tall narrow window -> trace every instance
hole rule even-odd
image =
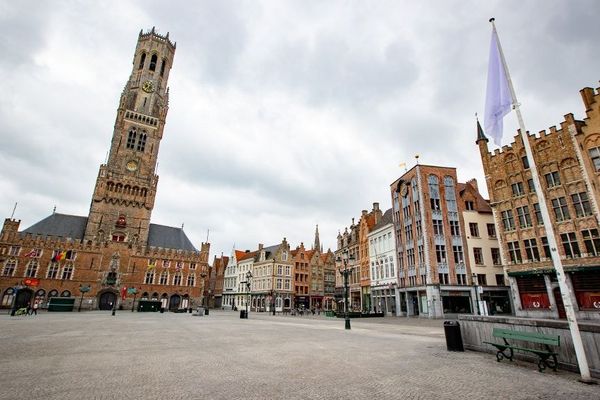
[[[556,219],[558,221],[562,221],[570,219],[570,215],[568,209],[565,197],[558,197],[560,198],[553,199],[551,200]]]
[[[157,62],[157,55],[155,54],[153,54],[151,58],[150,64],[149,66],[149,70],[151,71],[155,71]]]
[[[589,149],[589,154],[592,162],[596,171],[600,171],[600,147],[596,147],[594,148]]]
[[[191,287],[195,286],[195,274],[191,273],[193,274],[189,274],[187,280],[187,286],[191,286]]]
[[[518,183],[513,183],[511,186],[513,195],[514,197],[523,196],[525,193],[523,187],[523,183],[521,182],[516,182]]]
[[[473,250],[475,264],[480,265],[484,265],[483,256],[482,248],[474,247]]]
[[[15,272],[17,264],[16,260],[12,259],[14,260],[8,260],[5,265],[2,274],[2,276],[13,276]]]
[[[495,224],[487,224],[487,229],[488,237],[491,238],[496,238]]]
[[[521,257],[519,242],[517,241],[513,241],[515,242],[509,242],[507,243],[508,251],[510,257],[510,261],[513,263],[521,263],[522,261],[522,255]]]
[[[37,260],[33,260],[29,262],[29,263],[26,270],[25,277],[36,277],[38,268],[38,264]]]
[[[48,266],[47,275],[47,279],[57,279],[58,275],[59,268],[59,264],[57,262],[53,262]]]
[[[493,265],[501,265],[501,261],[500,252],[499,248],[491,248],[491,253]]]
[[[524,206],[520,207],[517,207],[517,213],[519,224],[521,228],[531,227],[532,225],[531,218],[529,213],[528,206]]]
[[[532,261],[539,261],[540,257],[539,252],[537,246],[536,239],[525,239],[524,241],[524,245],[527,259],[531,260]]]
[[[536,221],[538,225],[544,225],[540,208],[539,203],[534,203],[533,205]]]
[[[142,69],[144,66],[146,57],[146,53],[144,53],[146,52],[142,53],[138,69]]]
[[[545,179],[547,184],[547,187],[550,188],[557,186],[561,184],[559,173],[557,171],[553,172],[552,172],[545,175]]]
[[[445,245],[436,245],[436,259],[438,263],[446,263],[446,256]]]
[[[572,199],[576,212],[577,217],[587,216],[592,214],[590,203],[586,192],[582,192],[580,193],[576,193],[571,195]]]
[[[547,237],[541,237],[542,246],[544,251],[544,256],[547,258],[551,258],[551,253],[548,240]]]
[[[469,227],[470,233],[472,237],[479,237],[478,223],[469,223]]]
[[[63,280],[68,280],[72,279],[74,267],[73,268],[73,264],[69,263],[64,266],[62,271],[61,278]]]
[[[139,151],[143,152],[145,149],[145,147],[147,136],[145,133],[141,133],[138,140],[137,145],[137,151]]]
[[[515,227],[513,215],[512,210],[506,210],[501,212],[502,217],[503,227],[505,231],[511,231],[515,229]]]
[[[154,277],[155,275],[153,271],[147,271],[145,277],[145,284],[153,284],[154,282]]]
[[[164,76],[165,68],[166,64],[166,60],[164,59],[163,58],[161,65],[160,71],[160,75],[161,77]]]
[[[587,253],[597,256],[600,252],[600,237],[597,229],[592,229],[588,230],[582,230],[582,234]]]
[[[431,208],[433,210],[440,210],[440,201],[439,182],[438,178],[434,175],[430,175],[428,179],[428,183],[429,187]]]
[[[126,147],[128,149],[134,149],[137,135],[136,129],[134,128],[132,128],[129,132]]]

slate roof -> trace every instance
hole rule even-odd
[[[82,240],[84,236],[88,218],[87,217],[54,213],[21,232],[21,234],[29,234],[45,236],[58,236],[80,240]],[[165,226],[156,224],[150,224],[149,229],[148,245],[150,246],[198,252],[181,228]]]
[[[81,240],[84,236],[87,223],[87,217],[54,213],[21,232],[21,234],[29,234],[45,236],[58,236]]]
[[[198,251],[193,245],[184,232],[182,228],[172,227],[150,223],[149,228],[148,245],[150,246],[174,249],[179,249],[189,251]]]
[[[392,214],[392,210],[391,208],[386,211],[385,212],[382,217],[378,224],[377,224],[370,230],[372,231],[376,230],[388,224],[392,224],[393,223]]]

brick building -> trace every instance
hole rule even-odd
[[[528,136],[557,241],[559,254],[566,274],[567,285],[572,289],[576,299],[574,306],[579,318],[586,319],[600,319],[600,239],[598,221],[598,211],[600,160],[600,96],[592,88],[584,88],[581,93],[586,110],[586,118],[582,121],[576,120],[572,114],[566,114],[559,127]],[[484,132],[479,127],[477,142],[479,147],[501,246],[501,254],[512,292],[516,315],[543,318],[565,318],[565,313],[560,290],[550,256],[545,227],[541,218],[540,207],[533,183],[529,161],[526,157],[521,135],[515,136],[514,142],[490,153]]]
[[[198,250],[187,237],[182,228],[159,225],[150,223],[158,182],[156,169],[159,145],[163,136],[168,107],[169,94],[167,84],[176,46],[168,37],[156,33],[153,28],[149,33],[140,32],[135,50],[131,75],[121,95],[107,162],[100,166],[88,217],[54,213],[21,232],[19,220],[6,219],[0,234],[0,306],[9,308],[15,299],[18,306],[34,301],[45,305],[51,297],[75,297],[77,307],[81,298],[85,309],[110,309],[119,304],[125,307],[134,307],[134,298],[160,300],[165,308],[175,310],[199,304],[207,276],[209,244],[202,242]],[[87,287],[91,290],[82,294],[79,289]]]
[[[399,289],[401,311],[410,315],[419,315],[431,318],[441,318],[447,313],[469,313],[474,310],[475,302],[474,292],[470,286],[470,269],[468,258],[463,257],[467,246],[466,237],[462,231],[464,204],[457,199],[456,168],[422,165],[418,164],[391,184],[392,216],[394,224],[399,275]]]

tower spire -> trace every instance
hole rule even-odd
[[[319,236],[318,223],[316,226],[314,243],[313,248],[313,249],[318,250],[322,249],[321,248]]]

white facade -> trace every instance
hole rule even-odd
[[[223,291],[223,301],[222,303],[224,307],[230,308],[234,307],[238,290],[238,280],[236,252],[234,248],[230,257],[229,262],[224,272]]]
[[[369,259],[372,303],[376,311],[391,315],[400,315],[400,308],[399,297],[396,295],[398,283],[398,276],[395,243],[395,236],[393,223],[390,222],[374,230],[368,234],[369,248]]]

